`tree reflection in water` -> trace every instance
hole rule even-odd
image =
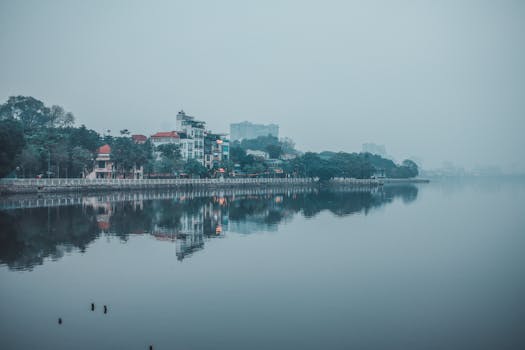
[[[7,265],[10,269],[29,270],[35,266],[43,264],[46,259],[59,259],[66,253],[75,250],[83,252],[87,249],[88,245],[102,235],[113,235],[125,241],[132,235],[139,234],[150,235],[160,240],[175,242],[177,259],[181,260],[204,247],[205,240],[224,236],[227,231],[247,234],[260,231],[275,231],[279,223],[298,214],[311,218],[326,209],[339,217],[359,213],[367,214],[370,210],[391,202],[398,197],[405,203],[410,203],[417,198],[418,190],[416,186],[405,185],[401,186],[389,186],[369,191],[320,191],[314,190],[304,193],[285,192],[260,195],[236,195],[189,198],[182,196],[176,196],[166,200],[138,200],[122,202],[103,201],[96,197],[85,197],[80,205],[8,210],[0,212],[0,264]]]

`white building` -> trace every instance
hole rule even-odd
[[[174,144],[179,146],[179,148],[181,143],[180,140],[180,136],[177,132],[173,131],[168,131],[170,132],[158,132],[150,137],[151,142],[153,145],[155,150],[155,154],[158,161],[161,157],[161,154],[157,149],[159,146],[169,144]]]
[[[219,166],[223,162],[227,162],[229,159],[229,140],[226,134],[215,134],[210,131],[208,131],[205,136],[204,143],[204,165],[209,169]]]
[[[176,121],[176,129],[178,130],[181,137],[181,150],[184,159],[195,159],[204,165],[204,148],[205,126],[205,122],[197,120],[193,117],[185,114],[186,113],[182,110],[177,114]]]
[[[255,150],[247,149],[246,152],[247,155],[251,155],[257,158],[261,158],[266,160],[269,159],[269,155],[267,152],[259,150]]]
[[[143,166],[137,167],[136,165],[129,169],[117,171],[111,158],[111,147],[107,144],[106,144],[98,148],[93,171],[86,176],[86,178],[91,179],[102,179],[123,178],[127,178],[142,179],[144,171]]]
[[[158,132],[150,137],[152,144],[156,147],[166,144],[180,144],[180,137],[176,131],[170,131],[168,132]]]

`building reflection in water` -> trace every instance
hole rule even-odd
[[[175,244],[176,258],[181,261],[198,251],[203,249],[207,240],[221,238],[228,233],[248,234],[264,231],[277,231],[279,224],[284,223],[296,215],[311,217],[326,209],[339,217],[359,213],[367,214],[371,210],[400,198],[405,204],[417,199],[418,187],[410,185],[399,186],[387,186],[378,189],[362,191],[321,191],[310,189],[252,194],[218,194],[197,196],[193,193],[159,193],[153,192],[118,194],[65,199],[72,205],[61,205],[65,198],[51,198],[48,203],[60,203],[56,206],[40,207],[34,203],[43,203],[39,198],[36,202],[20,198],[21,203],[11,200],[2,204],[4,210],[0,211],[0,264],[6,265],[11,269],[27,270],[44,263],[45,259],[58,259],[68,252],[75,250],[84,252],[90,243],[104,235],[118,237],[125,242],[131,235],[149,235],[155,239]],[[25,205],[30,208],[19,208]]]

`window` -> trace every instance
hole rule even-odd
[[[106,167],[106,162],[104,161],[98,161],[98,168],[103,169]]]

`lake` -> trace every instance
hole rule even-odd
[[[518,179],[481,180],[437,180],[427,184],[386,186],[371,191],[279,190],[232,193],[193,193],[162,192],[83,196],[65,201],[20,199],[18,209],[5,202],[0,215],[0,349],[148,349],[162,349],[525,349],[525,181]]]

